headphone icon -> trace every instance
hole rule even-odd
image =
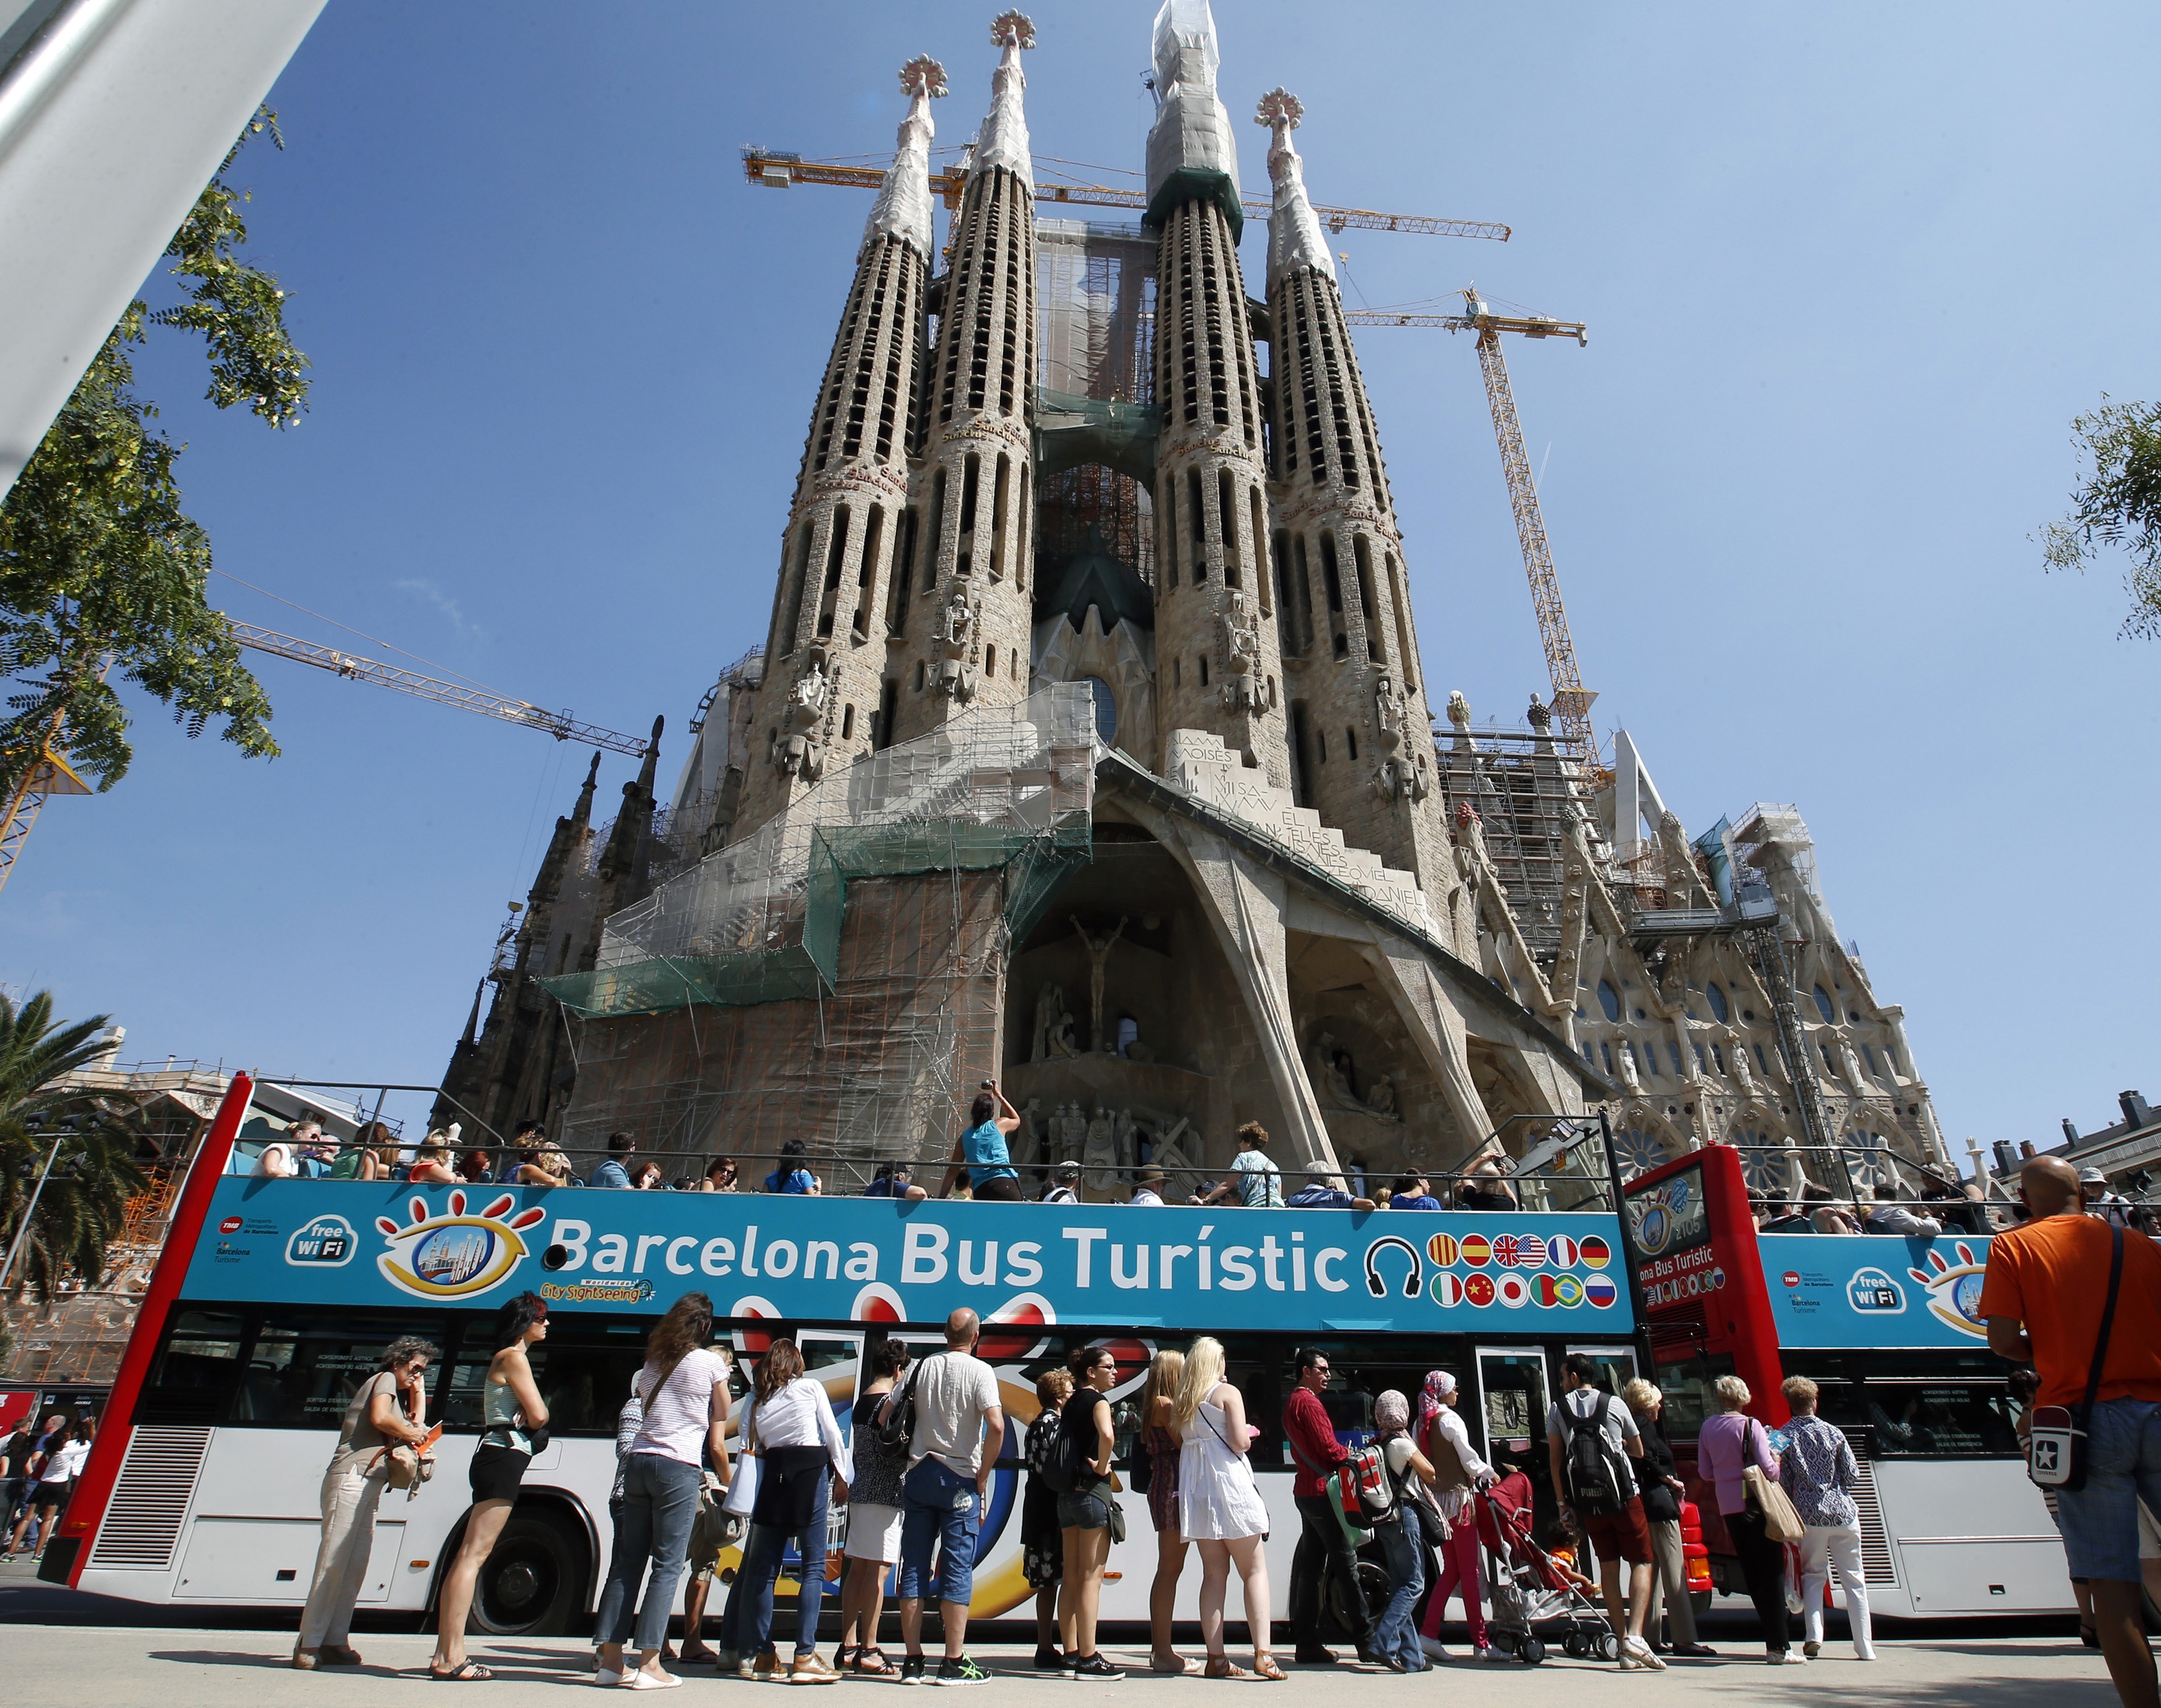
[[[1392,1235],[1380,1238],[1367,1247],[1364,1260],[1366,1280],[1371,1294],[1377,1298],[1387,1297],[1388,1285],[1379,1273],[1376,1263],[1377,1253],[1384,1249],[1393,1248],[1402,1251],[1410,1260],[1410,1268],[1403,1288],[1403,1297],[1415,1299],[1422,1291],[1423,1262],[1415,1247],[1405,1238]]]

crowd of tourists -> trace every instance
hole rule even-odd
[[[0,1446],[0,1558],[13,1558],[26,1552],[39,1560],[63,1515],[96,1436],[96,1419],[87,1413],[76,1419],[63,1412],[49,1413],[39,1422],[33,1410],[18,1417]]]

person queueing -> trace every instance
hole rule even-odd
[[[33,1559],[41,1561],[72,1495],[75,1482],[89,1455],[91,1441],[81,1425],[64,1425],[44,1437],[43,1455],[35,1490],[27,1502],[10,1546],[19,1548],[26,1528],[35,1519],[37,1528]]]
[[[1058,1493],[1047,1477],[1057,1452],[1063,1406],[1073,1393],[1074,1383],[1070,1371],[1053,1368],[1039,1377],[1034,1385],[1039,1408],[1026,1434],[1023,1455],[1030,1473],[1022,1497],[1021,1535],[1024,1577],[1034,1592],[1038,1642],[1034,1664],[1038,1676],[1062,1676],[1063,1669],[1057,1604],[1063,1573],[1063,1536],[1058,1523]]]
[[[894,1669],[877,1643],[887,1571],[898,1561],[902,1517],[901,1480],[906,1470],[908,1444],[903,1440],[888,1446],[873,1421],[909,1366],[909,1351],[903,1341],[886,1337],[870,1353],[871,1379],[855,1402],[852,1437],[854,1477],[850,1485],[840,1642],[834,1664],[837,1669],[870,1677],[889,1677]]]
[[[775,1339],[758,1365],[754,1387],[757,1400],[752,1426],[762,1467],[742,1570],[751,1595],[743,1648],[755,1653],[755,1661],[738,1664],[738,1675],[758,1679],[778,1679],[780,1670],[773,1643],[773,1592],[789,1538],[797,1539],[801,1562],[798,1592],[799,1630],[786,1681],[794,1685],[838,1683],[840,1674],[817,1651],[817,1627],[824,1594],[829,1499],[846,1500],[851,1466],[824,1384],[806,1374],[799,1349],[792,1339]]]
[[[1429,1670],[1432,1664],[1417,1643],[1416,1606],[1425,1585],[1424,1540],[1420,1518],[1411,1505],[1418,1490],[1431,1486],[1435,1471],[1409,1435],[1410,1404],[1400,1392],[1391,1389],[1381,1393],[1375,1400],[1374,1424],[1395,1500],[1390,1515],[1372,1526],[1372,1535],[1381,1549],[1390,1580],[1390,1596],[1377,1627],[1373,1649],[1391,1670],[1401,1673]]]
[[[1767,1534],[1765,1516],[1747,1487],[1743,1471],[1752,1465],[1767,1479],[1778,1481],[1780,1471],[1763,1424],[1743,1410],[1753,1396],[1738,1375],[1719,1376],[1713,1387],[1721,1410],[1700,1425],[1698,1438],[1698,1475],[1714,1485],[1717,1504],[1735,1549],[1748,1595],[1756,1609],[1765,1641],[1767,1664],[1783,1666],[1790,1661],[1791,1626],[1783,1586],[1784,1545]]]
[[[1453,1659],[1440,1638],[1450,1594],[1460,1594],[1471,1640],[1478,1660],[1505,1664],[1513,1657],[1489,1645],[1482,1606],[1482,1581],[1474,1494],[1497,1479],[1493,1467],[1478,1455],[1454,1403],[1459,1383],[1452,1372],[1436,1369],[1427,1373],[1421,1392],[1416,1438],[1434,1472],[1434,1500],[1450,1532],[1440,1551],[1439,1575],[1427,1603],[1419,1645],[1428,1659],[1446,1662]]]
[[[1075,1379],[1075,1391],[1061,1409],[1063,1435],[1077,1445],[1081,1461],[1070,1491],[1060,1493],[1058,1518],[1064,1540],[1064,1560],[1060,1606],[1063,1676],[1082,1679],[1115,1682],[1125,1674],[1100,1654],[1096,1638],[1101,1587],[1112,1539],[1122,1539],[1122,1523],[1111,1477],[1116,1434],[1107,1393],[1118,1382],[1116,1357],[1107,1345],[1075,1348],[1068,1361]]]
[[[1147,1497],[1151,1519],[1158,1537],[1157,1565],[1150,1591],[1151,1668],[1157,1674],[1174,1675],[1200,1672],[1201,1664],[1182,1658],[1176,1652],[1173,1631],[1176,1594],[1189,1545],[1180,1529],[1178,1476],[1183,1447],[1170,1423],[1185,1357],[1176,1350],[1162,1350],[1154,1355],[1142,1398],[1143,1443],[1150,1464]]]
[[[1620,1400],[1596,1386],[1603,1372],[1588,1354],[1575,1352],[1563,1359],[1563,1393],[1549,1409],[1546,1429],[1551,1480],[1561,1514],[1597,1554],[1600,1578],[1621,1669],[1664,1670],[1665,1663],[1643,1636],[1653,1575],[1650,1533],[1632,1461],[1641,1462],[1644,1453],[1634,1416]],[[1624,1599],[1622,1577],[1624,1564],[1629,1578]]]
[[[1788,1377],[1781,1388],[1793,1414],[1787,1450],[1779,1455],[1780,1480],[1806,1530],[1801,1546],[1801,1590],[1805,1659],[1819,1654],[1823,1642],[1825,1594],[1829,1576],[1835,1572],[1843,1592],[1856,1659],[1874,1661],[1869,1602],[1862,1564],[1858,1511],[1853,1495],[1860,1482],[1857,1464],[1846,1435],[1816,1415],[1820,1389],[1809,1377]]]
[[[358,1389],[346,1409],[337,1445],[324,1476],[320,1492],[322,1536],[291,1665],[299,1669],[362,1664],[360,1655],[346,1642],[357,1598],[363,1586],[374,1535],[374,1514],[389,1476],[392,1449],[402,1445],[417,1447],[428,1440],[424,1376],[440,1349],[423,1339],[406,1336],[390,1342],[374,1375]]]
[[[1716,1659],[1716,1651],[1698,1641],[1681,1523],[1686,1489],[1662,1428],[1663,1393],[1656,1385],[1640,1377],[1624,1383],[1621,1395],[1636,1418],[1643,1450],[1642,1496],[1656,1568],[1645,1617],[1645,1634],[1655,1652],[1695,1659]],[[1659,1631],[1662,1597],[1672,1640],[1662,1643]]]
[[[1335,1579],[1341,1612],[1359,1622],[1353,1634],[1359,1664],[1377,1666],[1382,1664],[1372,1653],[1374,1624],[1356,1578],[1355,1550],[1328,1493],[1327,1478],[1350,1459],[1319,1396],[1328,1387],[1331,1367],[1327,1354],[1309,1346],[1294,1352],[1296,1385],[1283,1410],[1283,1428],[1296,1469],[1292,1491],[1303,1527],[1293,1558],[1289,1616],[1296,1663],[1304,1665],[1334,1665],[1337,1658],[1323,1643],[1323,1575]]]
[[[625,1461],[623,1523],[596,1613],[596,1627],[603,1636],[596,1682],[640,1689],[666,1688],[680,1682],[664,1669],[661,1659],[706,1468],[709,1462],[725,1487],[731,1472],[724,1436],[729,1413],[728,1365],[724,1356],[706,1346],[714,1321],[711,1302],[705,1294],[692,1291],[678,1299],[652,1331],[637,1382],[644,1417]],[[626,1668],[624,1649],[634,1622],[640,1665]]]
[[[1206,1658],[1204,1673],[1211,1679],[1284,1680],[1286,1676],[1271,1653],[1271,1589],[1264,1551],[1269,1518],[1253,1477],[1248,1451],[1258,1431],[1247,1424],[1241,1391],[1225,1379],[1225,1357],[1220,1341],[1201,1336],[1187,1353],[1171,1415],[1170,1429],[1180,1441],[1179,1531],[1198,1548],[1203,1570],[1198,1600]],[[1241,1575],[1246,1617],[1254,1650],[1252,1674],[1229,1661],[1225,1638],[1225,1606],[1229,1573],[1234,1565]]]
[[[549,1413],[532,1372],[528,1350],[544,1339],[548,1330],[547,1305],[529,1291],[508,1300],[499,1309],[494,1330],[495,1349],[482,1383],[484,1429],[468,1468],[472,1500],[460,1551],[445,1576],[440,1595],[438,1641],[429,1666],[432,1677],[442,1681],[476,1681],[493,1676],[487,1669],[467,1658],[463,1640],[478,1575],[509,1517],[535,1446],[534,1432],[544,1429]]]
[[[956,1144],[953,1159],[941,1186],[941,1195],[950,1196],[965,1174],[975,1200],[1020,1202],[1023,1199],[1018,1173],[1011,1162],[1008,1141],[1020,1124],[1019,1115],[993,1082],[986,1080],[971,1107],[971,1127]]]

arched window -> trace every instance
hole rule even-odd
[[[1729,1006],[1726,994],[1718,982],[1711,982],[1705,987],[1705,995],[1716,1020],[1722,1024],[1727,1023],[1729,1017]]]
[[[1114,743],[1118,719],[1117,702],[1109,684],[1099,677],[1090,676],[1084,679],[1089,688],[1092,702],[1096,731],[1099,737],[1107,747]]]
[[[1610,1022],[1617,1023],[1621,1018],[1621,1003],[1617,992],[1611,983],[1605,980],[1600,980],[1597,988],[1597,995],[1606,1018]]]
[[[1836,1024],[1837,1013],[1830,996],[1820,983],[1813,987],[1813,998],[1825,1024]]]

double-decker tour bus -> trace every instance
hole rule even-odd
[[[1544,1419],[1560,1357],[1587,1351],[1621,1381],[1636,1371],[1623,1237],[1602,1154],[1532,1196],[1583,1207],[1499,1214],[1026,1204],[249,1179],[221,1173],[247,1101],[238,1080],[186,1182],[97,1441],[41,1575],[81,1589],[145,1602],[263,1607],[305,1601],[319,1536],[318,1489],[346,1402],[393,1337],[419,1333],[440,1345],[430,1414],[446,1424],[433,1481],[382,1502],[361,1609],[425,1611],[458,1540],[496,1308],[527,1289],[549,1302],[551,1332],[532,1356],[550,1411],[549,1445],[534,1460],[475,1601],[475,1623],[493,1633],[560,1633],[592,1609],[607,1568],[615,1423],[654,1321],[684,1291],[709,1294],[723,1336],[747,1360],[784,1326],[849,1427],[866,1340],[888,1335],[930,1345],[955,1307],[979,1310],[1008,1424],[982,1528],[972,1612],[993,1619],[1028,1601],[1018,1535],[1021,1435],[1038,1409],[1034,1380],[1077,1345],[1110,1343],[1120,1358],[1121,1484],[1133,1487],[1137,1393],[1154,1350],[1216,1336],[1263,1435],[1254,1449],[1281,1583],[1299,1530],[1279,1418],[1300,1342],[1329,1351],[1339,1388],[1325,1399],[1346,1440],[1370,1429],[1371,1398],[1390,1387],[1414,1398],[1428,1368],[1453,1369],[1481,1448],[1500,1464],[1528,1466],[1544,1492]],[[1112,1550],[1105,1617],[1144,1620],[1156,1548],[1138,1502],[1128,1500],[1129,1539]],[[1198,1616],[1187,1573],[1178,1617]]]
[[[1779,1388],[1785,1377],[1804,1375],[1819,1384],[1819,1414],[1847,1435],[1859,1466],[1862,1571],[1876,1617],[2065,1613],[2073,1606],[2062,1541],[2023,1467],[2006,1363],[1990,1351],[1977,1307],[1990,1238],[1948,1231],[1937,1237],[1757,1233],[1738,1150],[1719,1144],[1692,1153],[1631,1180],[1625,1193],[1640,1267],[1640,1310],[1666,1399],[1665,1429],[1692,1464],[1695,1429],[1718,1405],[1710,1385],[1719,1374],[1737,1373],[1752,1391],[1752,1413],[1774,1431],[1790,1417]],[[1741,1594],[1738,1570],[1709,1492],[1690,1482],[1713,1541],[1712,1572],[1721,1590]]]

